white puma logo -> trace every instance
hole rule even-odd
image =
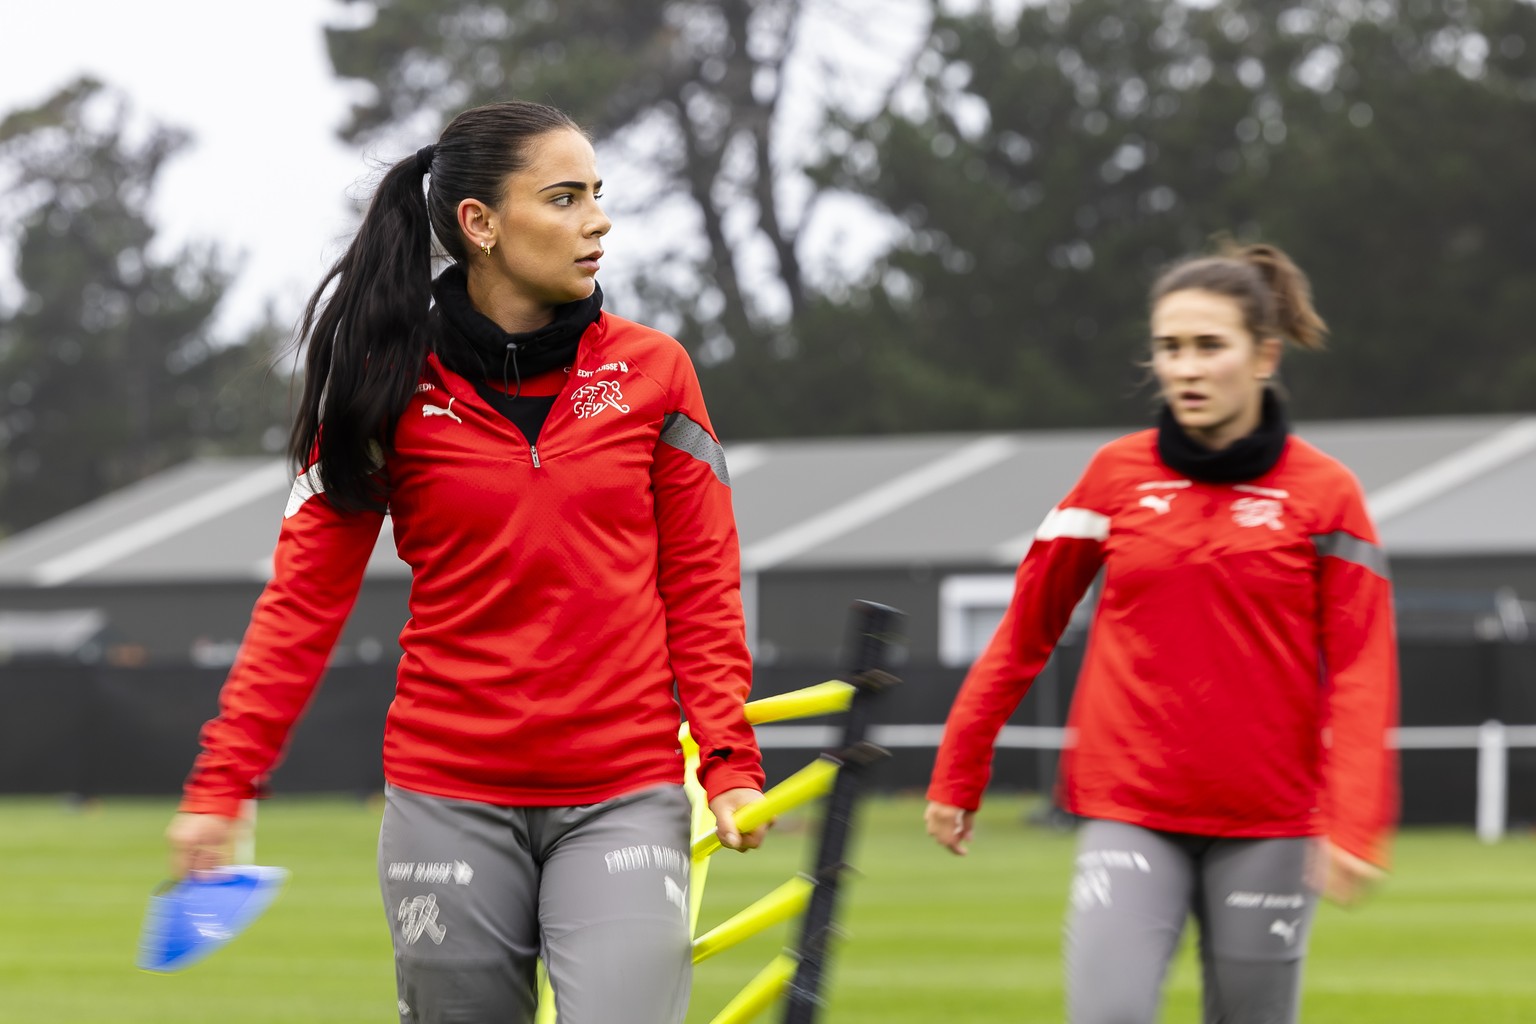
[[[685,888],[679,885],[669,876],[664,876],[664,891],[666,899],[677,907],[686,919],[688,915],[687,893]]]
[[[448,405],[444,407],[440,407],[426,404],[422,405],[423,418],[435,415],[442,416],[448,416],[456,422],[462,423],[463,421],[452,410],[452,405],[456,398],[450,396]]]
[[[1287,946],[1291,946],[1296,941],[1296,932],[1301,919],[1289,922],[1282,919],[1276,919],[1270,926],[1269,933],[1283,938]]]
[[[1160,516],[1170,511],[1172,501],[1177,497],[1177,493],[1164,496],[1149,494],[1143,496],[1138,503],[1140,506],[1154,509]]]

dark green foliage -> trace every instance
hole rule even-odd
[[[12,308],[0,308],[0,534],[36,523],[206,450],[260,450],[263,433],[280,421],[276,389],[258,360],[276,344],[276,328],[260,325],[247,345],[217,346],[207,328],[230,274],[214,250],[197,245],[165,258],[150,252],[155,233],[146,209],[159,169],[188,141],[182,132],[160,126],[135,134],[125,102],[95,81],[81,79],[34,109],[15,112],[0,122],[0,165],[7,171],[2,206],[22,294]]]
[[[786,167],[768,129],[781,115],[781,68],[808,16],[797,0],[735,0],[631,4],[601,0],[377,0],[373,24],[329,34],[337,71],[375,86],[347,132],[357,139],[408,126],[428,129],[460,107],[515,94],[564,106],[664,182],[653,197],[691,202],[702,244],[662,252],[635,276],[645,315],[695,349],[718,426],[726,437],[1144,423],[1151,400],[1141,369],[1148,285],[1160,266],[1225,234],[1281,244],[1312,276],[1320,309],[1334,330],[1331,354],[1292,354],[1284,370],[1299,415],[1308,418],[1529,410],[1536,401],[1536,351],[1527,343],[1536,310],[1536,7],[1527,0],[1296,0],[1192,6],[1173,0],[1062,0],[1026,5],[1005,22],[989,7],[961,16],[936,1],[927,38],[884,110],[850,118],[832,88],[818,91],[824,109],[796,130],[815,134],[816,166]],[[866,198],[901,224],[897,243],[854,281],[804,280],[799,232],[817,196],[839,191]],[[807,173],[813,197],[789,217],[775,213],[776,182]],[[741,237],[722,228],[730,214],[777,263],[743,274]]]
[[[823,180],[874,196],[912,229],[878,269],[862,304],[902,341],[891,346],[932,370],[913,380],[908,406],[938,427],[964,420],[977,427],[1137,421],[1146,407],[1131,386],[1145,328],[1145,290],[1159,265],[1222,232],[1280,243],[1308,271],[1335,338],[1332,355],[1293,355],[1286,366],[1299,416],[1332,417],[1528,410],[1536,403],[1536,360],[1527,341],[1536,302],[1536,10],[1520,0],[1473,0],[1451,3],[1221,3],[1204,10],[1170,0],[1060,0],[1028,7],[1000,30],[990,14],[938,18],[906,97],[870,121],[843,125],[845,158],[822,168]]]

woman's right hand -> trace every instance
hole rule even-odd
[[[211,871],[233,862],[233,851],[238,832],[242,824],[239,819],[215,814],[193,813],[177,813],[166,830],[166,837],[170,845],[170,866],[172,878],[180,880],[190,872]]]
[[[925,821],[928,834],[958,857],[968,854],[968,843],[972,836],[975,812],[930,800],[925,811]]]

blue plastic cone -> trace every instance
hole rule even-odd
[[[148,972],[171,973],[193,965],[234,939],[272,903],[290,873],[281,867],[241,865],[190,875],[157,891],[150,897],[139,942],[137,967]]]

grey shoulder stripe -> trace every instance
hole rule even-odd
[[[730,481],[723,448],[704,427],[680,412],[668,416],[660,436],[661,441],[709,465],[721,483],[730,487]]]
[[[1333,533],[1314,535],[1312,541],[1320,557],[1335,557],[1359,565],[1384,579],[1390,580],[1390,574],[1385,553],[1381,547],[1346,532],[1338,531]]]

